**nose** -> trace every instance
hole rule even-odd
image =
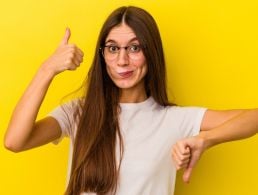
[[[117,61],[117,65],[120,66],[124,66],[128,65],[129,61],[129,57],[126,50],[127,49],[121,48],[119,52],[117,57],[118,57]]]

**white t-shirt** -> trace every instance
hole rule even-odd
[[[199,133],[202,119],[206,109],[198,107],[187,107],[171,106],[163,107],[156,103],[152,97],[140,103],[120,103],[121,108],[120,121],[120,127],[124,143],[124,154],[120,169],[118,187],[116,195],[170,195],[174,193],[175,180],[176,176],[176,169],[173,164],[171,154],[171,148],[177,141],[183,138],[196,135]],[[75,100],[58,107],[49,114],[53,117],[60,123],[62,131],[62,135],[60,139],[55,142],[57,143],[65,136],[69,136],[71,141],[68,176],[70,175],[70,169],[73,146],[77,128],[78,120],[74,118],[74,111],[79,101]],[[117,155],[119,155],[119,148],[117,148]],[[87,195],[91,193],[83,193]]]

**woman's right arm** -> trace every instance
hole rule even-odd
[[[72,44],[68,44],[70,36],[70,30],[66,29],[65,35],[62,40],[60,44],[56,50],[51,57],[46,60],[41,66],[18,102],[14,110],[12,115],[5,135],[4,142],[5,147],[10,150],[15,152],[19,152],[45,144],[50,142],[60,137],[61,135],[61,128],[58,123],[55,119],[51,117],[47,117],[37,122],[36,121],[37,115],[48,89],[54,77],[58,74],[66,70],[75,70],[80,64],[83,60],[83,52],[79,48]]]

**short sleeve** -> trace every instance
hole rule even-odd
[[[199,107],[185,107],[173,106],[171,110],[171,112],[173,112],[174,119],[175,119],[178,126],[179,133],[180,135],[179,136],[180,138],[184,138],[192,136],[198,135],[200,131],[202,121],[207,108]]]
[[[74,135],[77,130],[79,113],[78,114],[79,108],[79,99],[75,99],[68,102],[57,107],[48,114],[48,116],[50,116],[56,119],[59,124],[61,128],[62,133],[60,137],[56,140],[53,141],[54,144],[58,144],[64,137],[69,137],[73,140],[75,135]]]

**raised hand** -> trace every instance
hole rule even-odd
[[[69,44],[69,40],[71,35],[70,29],[68,28],[67,28],[64,36],[55,52],[43,63],[41,67],[43,70],[48,72],[52,74],[53,76],[66,70],[74,70],[82,63],[84,54],[83,53],[75,44]]]
[[[60,127],[56,121],[51,117],[47,117],[43,120],[41,122],[37,122],[36,120],[38,112],[46,94],[53,77],[57,74],[65,70],[75,70],[79,66],[83,59],[83,52],[79,48],[72,44],[68,44],[71,33],[69,29],[66,29],[65,35],[59,45],[55,52],[44,62],[31,81],[18,102],[14,110],[10,121],[8,127],[5,137],[5,147],[13,151],[17,152],[22,151],[42,145],[52,141],[56,139],[61,136],[61,131]]]
[[[190,180],[191,174],[194,167],[200,158],[202,154],[206,148],[203,140],[201,137],[195,136],[197,137],[192,137],[184,139],[179,141],[173,146],[172,151],[172,157],[177,170],[184,169],[183,180],[187,184]]]

